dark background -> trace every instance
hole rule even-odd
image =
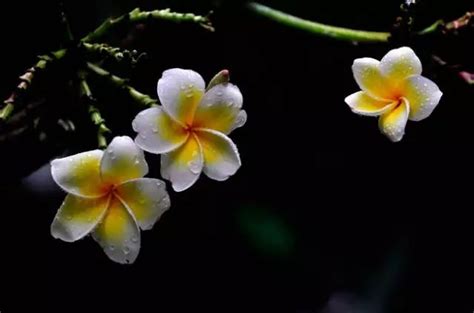
[[[203,177],[188,192],[171,193],[172,208],[151,231],[143,233],[141,253],[133,266],[121,266],[110,261],[91,238],[70,245],[52,238],[48,228],[64,196],[51,180],[47,166],[30,177],[30,173],[54,157],[95,148],[95,133],[67,81],[68,67],[56,67],[36,89],[46,102],[38,113],[47,139],[40,143],[33,135],[0,146],[1,235],[0,312],[252,312],[323,312],[327,313],[378,312],[429,312],[470,313],[474,310],[472,200],[474,91],[449,71],[431,62],[433,52],[453,64],[472,65],[472,37],[462,36],[458,39],[417,41],[413,46],[424,63],[424,74],[437,82],[445,95],[431,117],[421,123],[409,122],[403,142],[394,145],[379,133],[376,120],[352,114],[343,99],[357,90],[350,67],[355,57],[379,57],[398,44],[354,45],[318,37],[271,22],[246,11],[242,2],[220,1],[63,1],[75,35],[80,37],[96,27],[107,16],[121,14],[137,6],[148,9],[167,8],[204,14],[214,9],[212,20],[217,32],[210,33],[195,25],[160,23],[134,28],[111,37],[110,42],[149,53],[132,71],[125,65],[103,65],[120,75],[132,77],[132,85],[154,97],[156,82],[163,70],[174,67],[193,68],[207,80],[222,68],[229,68],[233,82],[241,88],[249,122],[230,136],[238,145],[244,165],[236,175],[223,184]],[[1,96],[5,98],[17,83],[17,76],[35,62],[35,56],[59,48],[63,35],[56,1],[3,1],[1,5],[2,71]],[[400,1],[266,1],[271,6],[303,17],[342,26],[375,30],[389,30],[399,12]],[[115,135],[134,135],[130,123],[139,109],[122,93],[100,80],[91,82],[93,90]],[[474,8],[471,1],[421,1],[416,21],[419,29],[440,18],[451,20]],[[64,133],[54,122],[62,114],[74,120],[79,133]],[[150,176],[159,176],[159,156],[147,155],[151,169]]]

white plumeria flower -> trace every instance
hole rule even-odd
[[[91,233],[93,237],[102,247],[110,259],[119,263],[133,263],[138,255],[140,248],[140,229],[145,230],[151,229],[155,223],[170,206],[170,201],[164,181],[142,177],[148,173],[148,167],[142,150],[138,148],[130,137],[115,137],[105,151],[95,150],[78,154],[64,158],[53,160],[51,166],[52,177],[59,186],[68,193],[51,226],[51,233],[53,237],[69,242],[73,242],[82,238]]]
[[[170,180],[175,191],[182,191],[192,186],[203,171],[208,177],[222,182],[234,174],[242,165],[236,145],[226,136],[233,130],[244,125],[247,118],[246,112],[242,110],[243,98],[239,88],[225,80],[221,83],[211,84],[210,89],[206,91],[204,79],[194,71],[175,68],[165,71],[158,82],[157,91],[162,105],[145,110],[139,113],[133,122],[133,128],[138,134],[135,140],[136,144],[144,150],[156,154],[161,154],[161,174],[163,178]]]
[[[385,55],[381,61],[370,58],[356,59],[352,67],[354,78],[362,91],[353,94],[347,97],[345,101],[355,113],[368,116],[379,116],[379,127],[382,133],[394,142],[400,141],[404,134],[407,121],[420,121],[428,117],[439,103],[442,93],[435,83],[421,75],[422,71],[422,66],[421,62],[412,49],[407,47],[392,50]]]

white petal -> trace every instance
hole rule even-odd
[[[68,242],[73,242],[84,237],[90,233],[103,218],[106,212],[110,199],[109,195],[99,198],[83,198],[72,195],[68,195],[61,206],[51,226],[51,233],[53,237]]]
[[[201,145],[204,157],[204,173],[209,177],[220,182],[226,180],[237,172],[241,165],[240,157],[236,146],[230,138],[219,132],[208,129],[200,129],[197,133],[199,141]]]
[[[102,189],[103,184],[100,175],[100,162],[104,152],[100,150],[94,150],[87,152],[81,153],[60,159],[56,159],[51,162],[51,171],[53,179],[61,188],[67,192],[78,196],[87,197],[99,197],[107,193]]]
[[[355,60],[352,67],[354,77],[361,90],[365,92],[372,97],[379,100],[393,100],[393,88],[390,83],[382,74],[380,70],[380,61],[370,58],[361,58]]]
[[[140,232],[137,224],[133,216],[128,211],[126,207],[116,197],[112,197],[108,210],[103,220],[93,232],[93,237],[101,246],[110,259],[119,263],[133,263],[139,254],[140,246]]]
[[[394,109],[382,115],[379,119],[379,127],[382,133],[386,135],[391,141],[396,142],[400,141],[403,137],[405,133],[405,128],[409,117],[410,107],[406,99],[403,99],[399,105]]]
[[[243,97],[238,87],[229,83],[225,83],[223,84],[219,84],[207,91],[196,110],[193,122],[193,126],[197,128],[208,128],[228,134],[234,127],[242,107],[243,101]]]
[[[162,107],[153,107],[140,112],[135,118],[132,123],[133,128],[138,134],[134,142],[142,149],[148,152],[156,154],[166,153],[176,149],[180,146],[187,140],[188,134],[183,127],[172,119],[167,113],[163,111]]]
[[[116,185],[131,179],[140,178],[147,174],[148,170],[148,166],[144,157],[144,153],[134,142],[130,137],[126,136],[115,137],[105,151],[101,163],[101,175],[104,182],[110,183]]]
[[[361,115],[370,116],[378,116],[392,109],[395,103],[375,99],[371,97],[363,91],[361,91],[346,97],[345,101],[349,106],[353,112]]]
[[[166,185],[163,181],[156,179],[143,178],[129,181],[117,187],[116,194],[133,214],[137,222],[142,230],[150,230],[164,212],[170,208],[170,198],[166,190]]]
[[[157,90],[160,101],[166,112],[172,116],[175,120],[180,122],[184,125],[191,125],[196,108],[203,96],[205,88],[205,83],[202,77],[197,73],[191,70],[176,68],[164,71],[162,77],[158,80]]]
[[[403,47],[396,49],[392,50],[385,55],[380,64],[380,68],[383,75],[392,80],[396,82],[400,82],[406,78],[413,75],[421,75],[422,71],[422,65],[420,60],[412,49],[408,47]]]
[[[196,182],[202,172],[203,164],[203,158],[201,146],[194,135],[189,137],[186,143],[179,148],[167,154],[161,155],[161,173],[162,177],[172,182],[173,189],[178,192],[186,190]]]
[[[433,111],[439,103],[443,94],[435,83],[425,77],[419,76],[411,76],[404,82],[402,90],[410,105],[410,120],[415,121],[420,121],[430,116]]]

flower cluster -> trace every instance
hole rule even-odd
[[[226,136],[233,130],[246,124],[246,112],[241,109],[243,101],[242,95],[237,87],[228,82],[228,71],[223,71],[211,82],[206,92],[204,80],[199,74],[191,70],[173,69],[164,72],[162,77],[158,82],[158,95],[162,105],[153,107],[138,114],[132,125],[138,135],[134,142],[130,137],[115,137],[105,151],[94,150],[51,161],[51,170],[53,178],[58,185],[68,193],[51,226],[51,236],[67,242],[73,242],[90,234],[102,247],[109,258],[117,263],[133,263],[137,257],[140,249],[140,230],[149,230],[170,206],[170,199],[164,182],[157,179],[143,178],[149,170],[142,150],[161,155],[161,173],[163,178],[170,180],[175,191],[182,191],[192,186],[203,171],[211,179],[223,181],[234,175],[242,164],[236,145]]]

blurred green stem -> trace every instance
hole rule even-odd
[[[255,2],[249,2],[248,8],[259,15],[266,17],[283,25],[303,30],[322,37],[327,37],[343,41],[367,43],[381,43],[389,41],[391,34],[388,32],[378,32],[359,30],[328,25],[312,21],[306,20],[266,6]],[[424,36],[436,33],[441,31],[448,32],[468,27],[472,24],[473,18],[473,12],[469,12],[460,18],[449,23],[439,20],[428,27],[416,33],[419,36]]]
[[[154,99],[149,96],[138,91],[129,85],[128,84],[127,80],[114,75],[97,65],[89,62],[86,67],[92,72],[99,76],[103,77],[107,79],[114,85],[119,88],[126,90],[129,95],[138,103],[145,107],[149,107],[158,103],[157,99]]]
[[[96,102],[93,96],[89,86],[85,78],[85,74],[80,73],[80,91],[82,96],[85,97],[88,103],[88,111],[90,115],[91,120],[93,124],[97,126],[97,133],[98,147],[104,150],[107,146],[107,141],[106,134],[111,133],[110,129],[105,125],[105,120],[102,116],[100,110],[93,104]]]

